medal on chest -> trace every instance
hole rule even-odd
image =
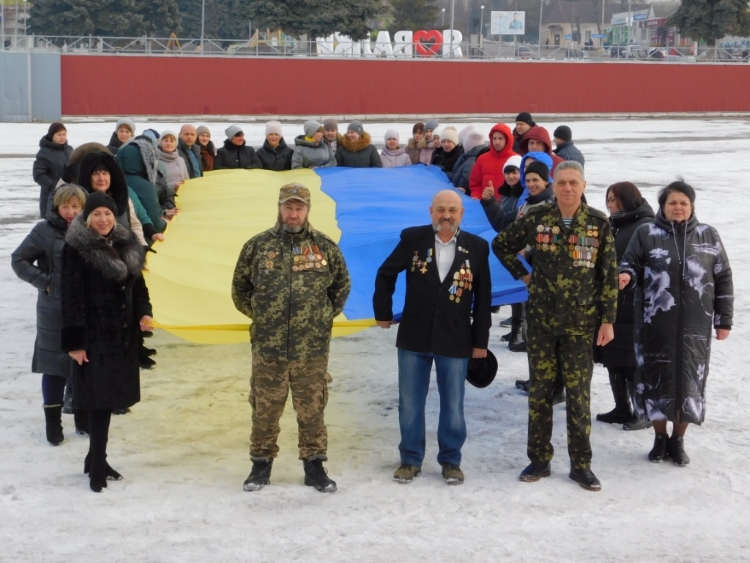
[[[465,260],[458,271],[454,272],[453,281],[449,289],[449,299],[459,304],[465,291],[471,291],[473,286],[473,275],[469,260]]]

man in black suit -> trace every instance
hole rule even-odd
[[[486,358],[491,322],[491,284],[488,258],[489,246],[485,240],[460,230],[459,226],[464,211],[461,198],[454,190],[444,190],[435,195],[430,210],[432,224],[403,230],[399,244],[378,270],[373,301],[376,322],[381,328],[388,328],[393,324],[392,299],[398,274],[406,269],[406,298],[397,338],[399,373],[399,418],[401,433],[400,453],[401,464],[394,474],[394,481],[407,484],[420,474],[425,451],[425,405],[433,360],[436,366],[440,406],[438,433],[439,452],[437,461],[441,464],[443,478],[447,484],[462,484],[465,478],[460,468],[462,446],[466,438],[466,428],[463,409],[465,380],[469,357]]]

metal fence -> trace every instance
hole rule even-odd
[[[116,54],[217,56],[240,57],[312,57],[343,58],[377,58],[386,56],[377,50],[377,45],[368,41],[333,44],[321,41],[300,40],[277,34],[265,38],[228,40],[224,39],[129,37],[64,36],[19,35],[6,37],[5,49],[13,51],[54,52],[85,54]],[[441,47],[427,46],[427,54],[418,54],[416,48],[402,50],[394,58],[477,60],[558,60],[616,62],[628,61],[709,62],[750,62],[750,49],[698,48],[695,53],[690,46],[643,47],[639,45],[581,46],[574,43],[564,46],[541,45],[484,40],[475,35],[470,40],[454,44],[452,53],[449,45]]]

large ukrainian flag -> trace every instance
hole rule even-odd
[[[261,170],[227,170],[211,172],[202,178],[189,181],[180,188],[178,202],[181,211],[167,229],[165,242],[155,244],[156,254],[149,253],[146,277],[157,325],[187,340],[200,343],[235,343],[249,340],[249,319],[236,310],[231,299],[232,274],[242,245],[252,236],[273,226],[276,220],[279,187],[297,181],[310,189],[312,202],[309,220],[313,226],[338,242],[344,254],[352,279],[352,290],[343,313],[334,320],[333,336],[342,336],[374,325],[372,299],[376,270],[397,244],[401,229],[430,222],[429,207],[435,192],[452,187],[443,172],[436,168],[418,165],[391,169],[365,169],[335,168],[273,172]],[[527,294],[523,284],[514,280],[491,254],[490,258],[494,305],[525,301]],[[478,201],[464,197],[465,212],[462,228],[490,241],[494,236]],[[401,275],[394,298],[394,313],[399,319],[403,304],[404,283]]]

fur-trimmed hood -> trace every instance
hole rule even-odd
[[[110,172],[110,185],[108,193],[115,202],[118,208],[118,215],[129,211],[129,194],[127,182],[119,162],[108,152],[96,151],[88,154],[80,161],[78,176],[79,185],[89,194],[94,193],[91,182],[91,175],[96,168],[103,165]]]
[[[141,177],[155,185],[158,170],[156,152],[152,142],[147,138],[139,136],[122,146],[117,152],[117,158],[120,162],[123,172],[127,175],[136,175]]]
[[[342,147],[351,152],[357,152],[361,151],[365,149],[371,145],[371,138],[370,133],[364,132],[360,139],[354,142],[350,142],[346,136],[341,136],[339,142]]]
[[[66,243],[76,250],[81,256],[84,262],[99,272],[106,278],[115,281],[124,281],[129,275],[134,276],[140,275],[144,262],[144,252],[134,233],[117,223],[108,237],[103,237],[85,224],[82,214],[76,217],[68,228],[66,236]]]
[[[417,142],[416,143],[412,136],[408,141],[407,147],[412,150],[417,149],[421,150],[425,148],[426,144],[426,142],[424,138]]]

